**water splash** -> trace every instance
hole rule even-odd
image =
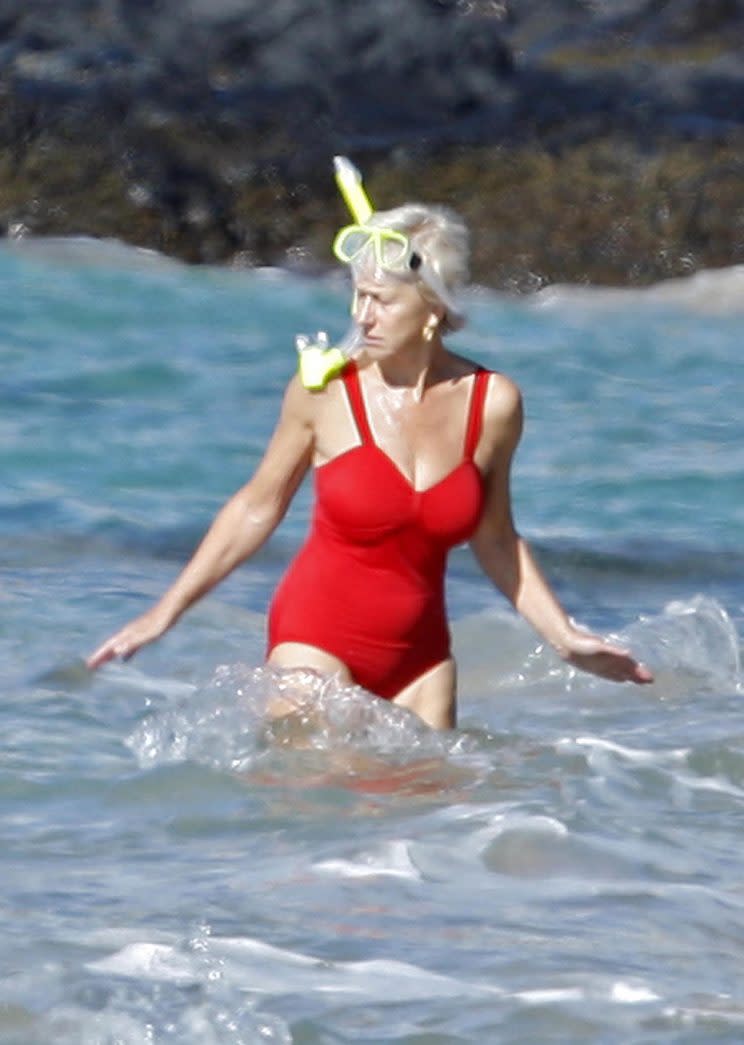
[[[697,692],[701,686],[706,690],[743,692],[740,639],[735,626],[725,608],[715,599],[700,594],[690,599],[669,602],[661,615],[641,619],[638,625],[631,627],[624,636],[632,647],[653,665],[658,676],[674,676],[679,684],[687,680],[694,683]]]
[[[144,769],[185,760],[271,783],[280,781],[287,787],[294,777],[298,786],[355,782],[356,786],[378,792],[413,788],[418,791],[436,790],[473,779],[477,755],[468,738],[459,734],[434,732],[412,712],[374,696],[361,688],[307,669],[280,671],[269,668],[235,664],[219,666],[210,682],[177,705],[149,714],[126,741]]]

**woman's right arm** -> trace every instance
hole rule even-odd
[[[219,512],[193,556],[174,583],[153,607],[115,633],[87,658],[87,667],[92,670],[115,658],[128,659],[143,646],[157,639],[173,626],[185,611],[222,580],[238,565],[255,553],[273,532],[283,517],[311,462],[314,442],[314,400],[294,378],[286,392],[279,422],[264,456],[253,478],[229,499]]]

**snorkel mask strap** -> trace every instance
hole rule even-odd
[[[342,371],[348,360],[349,354],[361,341],[361,333],[357,325],[353,324],[351,330],[340,346],[328,348],[328,337],[323,333],[319,333],[312,339],[304,335],[298,335],[295,340],[298,356],[299,375],[304,387],[314,391],[322,390],[331,379]],[[363,226],[374,212],[364,189],[360,172],[345,156],[334,156],[334,172],[338,188],[355,223]]]

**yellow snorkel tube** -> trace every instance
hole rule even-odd
[[[339,374],[346,364],[351,352],[360,343],[360,332],[355,323],[339,346],[329,347],[327,335],[320,331],[313,339],[300,333],[295,340],[298,356],[299,375],[304,387],[313,391],[322,390],[331,378]],[[334,172],[338,188],[355,223],[361,225],[365,224],[373,213],[373,209],[364,189],[360,172],[345,156],[334,156]]]
[[[334,170],[336,182],[340,192],[356,224],[362,225],[366,223],[373,212],[373,208],[364,189],[360,172],[345,156],[335,156],[334,161]]]

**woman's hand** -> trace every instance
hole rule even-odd
[[[631,682],[639,684],[646,684],[654,681],[653,675],[647,667],[634,659],[630,651],[593,634],[574,629],[566,646],[559,651],[565,661],[575,667],[615,682]]]
[[[86,665],[90,671],[114,659],[126,660],[133,656],[141,647],[158,639],[168,630],[172,623],[158,605],[151,609],[129,623],[103,643],[98,649],[87,658]]]

